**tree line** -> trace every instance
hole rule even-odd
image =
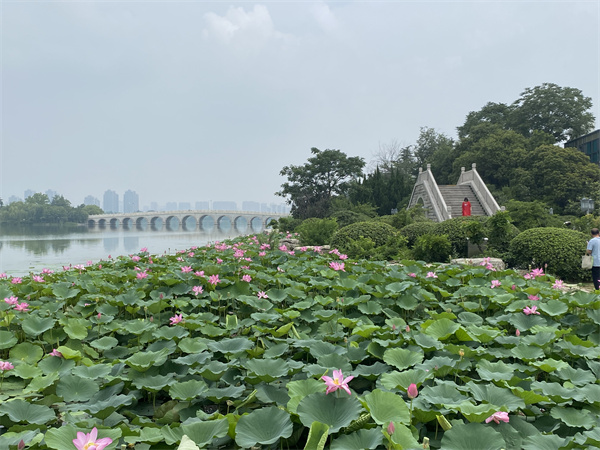
[[[103,211],[98,206],[81,204],[75,207],[71,206],[70,201],[60,195],[54,196],[51,202],[47,195],[42,193],[36,193],[22,201],[19,201],[4,205],[0,198],[0,223],[11,223],[26,224],[47,223],[58,224],[70,222],[73,223],[85,223],[91,214],[101,214]]]
[[[552,210],[559,214],[580,215],[580,198],[589,197],[597,201],[600,191],[600,167],[590,161],[588,156],[574,148],[563,148],[560,144],[585,134],[593,130],[595,119],[591,111],[592,101],[578,89],[545,83],[533,88],[526,88],[511,105],[489,102],[478,111],[470,112],[462,125],[457,127],[457,140],[428,127],[422,127],[416,143],[403,146],[396,141],[382,145],[369,170],[365,170],[366,163],[363,158],[348,156],[340,150],[311,150],[312,155],[304,165],[285,166],[279,173],[287,179],[276,194],[286,198],[294,218],[328,217],[342,206],[348,209],[369,210],[380,215],[386,215],[407,206],[419,168],[429,164],[438,185],[456,184],[462,167],[469,169],[476,162],[478,172],[500,205],[525,203]]]

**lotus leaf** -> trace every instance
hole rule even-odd
[[[324,393],[316,393],[308,395],[301,400],[297,407],[297,413],[303,425],[309,428],[314,421],[324,423],[330,427],[329,433],[336,433],[340,428],[348,426],[352,421],[357,419],[361,412],[361,406],[357,399],[353,396],[337,397],[333,395],[327,395]]]
[[[391,422],[396,422],[410,425],[410,416],[409,409],[402,397],[390,392],[386,392],[376,389],[364,397],[369,411],[373,419],[377,424],[382,425]]]
[[[276,407],[268,407],[253,411],[247,415],[242,416],[237,423],[235,439],[236,443],[242,447],[253,447],[257,444],[268,445],[273,444],[282,438],[287,438],[291,436],[293,430],[293,426],[288,413]]]

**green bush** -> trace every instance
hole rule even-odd
[[[356,240],[362,237],[371,239],[376,247],[383,245],[387,242],[389,238],[397,235],[397,230],[385,223],[373,221],[366,221],[364,222],[358,222],[344,227],[338,230],[333,237],[331,244],[332,247],[340,249],[346,248],[352,240]]]
[[[422,221],[409,224],[400,229],[400,233],[407,238],[407,244],[410,249],[415,245],[417,238],[423,235],[433,233],[436,223],[429,221]]]
[[[338,228],[338,225],[335,219],[328,219],[310,218],[303,221],[295,230],[300,236],[300,240],[303,245],[324,245],[328,244]]]
[[[573,281],[589,281],[591,271],[581,269],[581,256],[585,253],[588,236],[583,233],[568,229],[544,227],[540,228],[533,228],[522,232],[510,242],[509,255],[506,262],[511,266],[518,268],[526,268],[530,266],[538,268],[547,268],[546,271],[564,280]]]
[[[344,227],[351,224],[358,222],[369,221],[370,217],[362,213],[357,212],[350,210],[340,210],[333,213],[330,217],[336,220],[339,227]]]
[[[552,217],[549,213],[549,209],[548,205],[540,201],[526,202],[514,200],[507,201],[506,207],[509,212],[514,224],[521,232],[531,228],[544,227],[548,226],[548,221],[552,219]]]
[[[467,242],[469,222],[480,222],[484,223],[488,218],[484,216],[474,216],[462,217],[462,216],[447,220],[443,222],[437,223],[433,229],[433,234],[447,235],[452,245],[452,255],[458,257],[467,257],[468,246]]]
[[[296,228],[303,222],[302,219],[295,218],[291,217],[281,217],[280,219],[271,221],[269,224],[273,229],[283,232],[291,232],[289,233],[295,232]]]
[[[422,260],[428,262],[439,262],[443,263],[448,261],[452,251],[452,245],[447,235],[427,234],[418,237],[413,249],[413,255],[416,260]]]
[[[346,246],[341,249],[350,257],[354,259],[383,260],[387,261],[396,260],[411,259],[410,253],[406,247],[406,240],[403,236],[397,235],[389,238],[387,242],[380,246],[376,246],[372,239],[363,237],[354,240],[350,240]]]
[[[519,234],[519,229],[512,224],[512,220],[508,212],[504,211],[498,211],[493,216],[489,217],[485,224],[486,234],[488,238],[488,245],[486,253],[493,252],[499,255],[502,255],[508,252],[510,241]]]

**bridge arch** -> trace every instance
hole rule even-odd
[[[114,218],[110,219],[110,227],[113,228],[118,228],[121,222],[120,221],[118,218]]]
[[[136,224],[136,229],[143,231],[147,229],[148,225],[148,220],[144,217],[138,217],[135,222]]]
[[[263,227],[263,222],[261,218],[256,216],[251,218],[250,223],[250,227],[253,232],[258,233],[262,231]]]
[[[225,215],[221,215],[217,220],[217,224],[218,230],[223,232],[227,232],[231,231],[232,225],[231,219],[227,216]]]
[[[170,215],[165,221],[165,223],[167,230],[172,231],[176,231],[178,230],[180,225],[180,221],[178,217],[174,215]]]
[[[193,216],[188,214],[183,217],[181,221],[182,228],[186,231],[193,231],[198,228],[197,227],[198,224],[196,218]]]
[[[123,229],[131,229],[133,224],[133,222],[132,218],[128,217],[126,217],[122,219],[122,225]]]
[[[240,233],[244,233],[247,231],[248,227],[248,221],[245,217],[241,216],[237,216],[234,220],[234,227],[236,231]]]
[[[150,222],[151,224],[151,229],[155,231],[161,231],[163,228],[164,222],[162,218],[160,217],[155,216],[154,218],[153,216]]]
[[[199,226],[200,230],[207,232],[210,232],[214,230],[215,226],[215,221],[213,217],[209,215],[204,215],[200,217],[199,222]]]

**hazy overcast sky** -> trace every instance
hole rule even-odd
[[[312,147],[339,149],[351,156],[362,156],[369,162],[382,144],[395,140],[404,145],[415,143],[421,127],[428,126],[453,137],[469,111],[478,110],[489,101],[512,103],[524,89],[547,82],[580,89],[594,101],[593,114],[600,118],[600,1],[358,1],[269,1],[265,2],[147,1],[50,1],[1,0],[2,104],[0,197],[22,196],[25,189],[56,191],[79,205],[87,194],[101,198],[106,189],[138,191],[141,207],[151,202],[217,200],[283,201],[274,195],[284,180],[278,173],[287,164],[304,164]]]

